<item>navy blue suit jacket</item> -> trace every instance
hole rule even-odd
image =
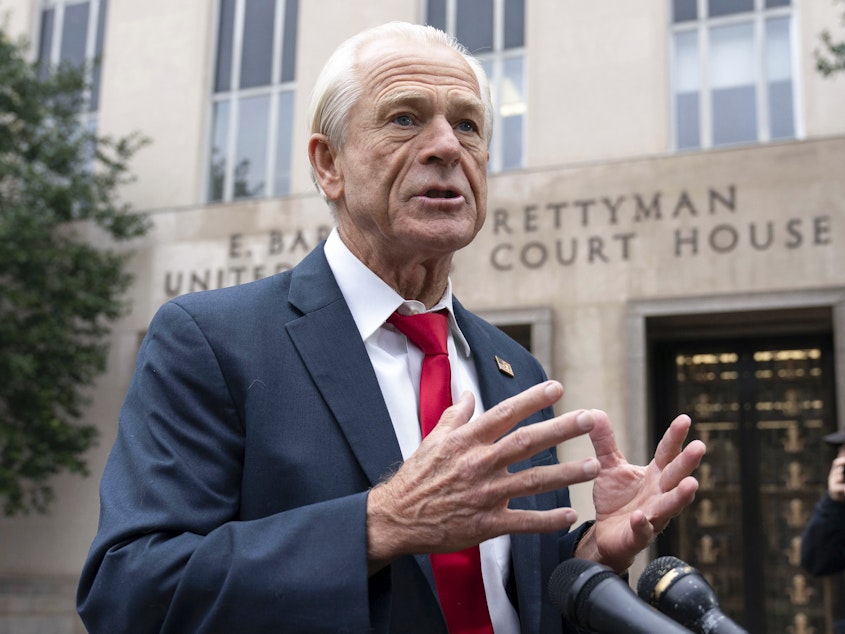
[[[407,556],[368,579],[365,521],[367,491],[400,467],[402,456],[377,380],[351,315],[320,247],[291,271],[242,286],[182,296],[163,305],[149,327],[121,413],[118,434],[102,480],[100,525],[79,582],[78,609],[88,629],[93,633],[136,632],[445,632],[427,556]],[[455,302],[456,318],[472,349],[486,408],[545,379],[541,366],[521,346]],[[524,632],[560,632],[561,617],[545,599],[545,584],[558,561],[571,555],[574,534],[512,535],[514,594]],[[570,505],[567,490],[512,500],[513,507],[542,508]],[[513,468],[557,461],[553,449]],[[494,354],[512,363],[514,378],[497,371]],[[547,410],[526,420],[529,424],[553,415]]]

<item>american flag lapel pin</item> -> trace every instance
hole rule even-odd
[[[499,357],[500,356],[495,355],[495,360],[498,368],[500,372],[512,378],[514,377],[514,372],[512,367],[510,363]]]

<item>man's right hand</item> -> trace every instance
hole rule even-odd
[[[387,565],[397,557],[408,554],[457,551],[504,534],[565,530],[578,519],[572,508],[531,511],[509,509],[510,498],[532,495],[591,480],[598,474],[599,464],[595,458],[527,469],[517,473],[509,473],[508,466],[570,439],[589,432],[593,424],[593,418],[583,410],[573,411],[540,423],[522,427],[508,434],[518,423],[530,415],[557,402],[564,392],[559,382],[547,381],[500,403],[469,423],[474,407],[474,397],[467,393],[445,411],[437,425],[423,441],[418,449],[391,478],[370,490],[367,508],[368,553],[371,574]]]

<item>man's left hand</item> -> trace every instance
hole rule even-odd
[[[670,521],[693,501],[699,483],[691,474],[699,465],[706,451],[704,443],[696,439],[683,447],[691,422],[688,416],[680,415],[674,419],[658,445],[653,460],[645,467],[630,464],[618,448],[608,416],[600,410],[589,410],[594,419],[594,425],[589,434],[600,464],[600,471],[593,483],[593,497],[596,513],[596,521],[579,543],[575,557],[593,560],[609,566],[620,573],[629,567],[638,553],[649,546]]]

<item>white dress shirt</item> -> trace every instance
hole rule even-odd
[[[327,260],[356,324],[376,374],[404,459],[408,458],[418,447],[422,439],[418,415],[419,387],[423,353],[385,320],[396,310],[406,314],[426,312],[424,304],[415,300],[405,300],[351,253],[334,228],[324,245]],[[505,592],[510,568],[510,539],[506,535],[481,543],[480,548],[482,574],[491,618],[496,634],[519,633],[519,618]],[[448,351],[452,372],[452,393],[454,401],[466,390],[475,395],[474,419],[483,412],[477,376],[469,346],[458,326],[453,313],[451,285],[449,280],[445,293],[431,311],[447,310],[449,324]]]

